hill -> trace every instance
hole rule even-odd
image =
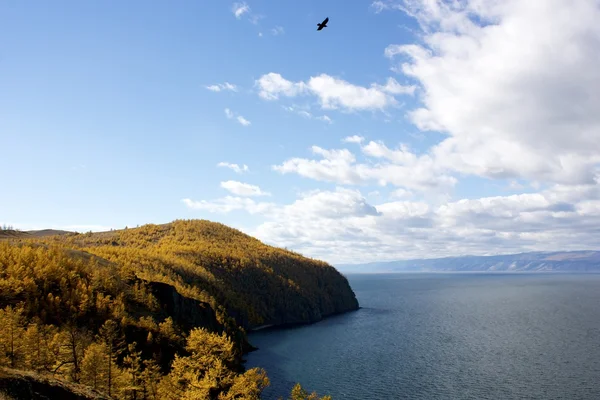
[[[61,230],[46,229],[42,230],[35,230],[23,231],[11,229],[0,229],[0,239],[9,239],[22,238],[20,239],[29,238],[38,238],[59,235],[72,235],[77,233]]]
[[[0,330],[0,365],[26,370],[85,385],[114,398],[238,398],[256,399],[268,380],[264,371],[256,369],[244,372],[242,355],[253,347],[246,340],[246,331],[268,325],[283,325],[315,322],[327,316],[357,309],[358,303],[346,279],[332,266],[289,251],[268,246],[237,230],[209,221],[178,221],[162,225],[146,225],[139,228],[108,232],[43,236],[23,235],[0,241],[0,324],[8,329]]]
[[[507,255],[485,256],[469,256],[427,259],[404,260],[385,262],[377,262],[361,264],[346,264],[337,266],[341,271],[358,273],[379,272],[517,272],[562,272],[589,273],[600,272],[600,251],[571,251],[567,252],[533,252]]]

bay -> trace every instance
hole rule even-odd
[[[600,275],[478,273],[460,274],[415,274],[347,275],[362,308],[358,311],[332,317],[315,324],[288,329],[258,331],[249,335],[251,343],[260,349],[247,355],[247,368],[260,366],[267,370],[272,385],[264,391],[263,399],[286,398],[294,383],[300,382],[307,390],[329,395],[337,399],[600,399]]]

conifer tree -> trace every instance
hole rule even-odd
[[[123,360],[123,364],[126,369],[130,381],[124,389],[127,397],[133,400],[138,400],[140,394],[144,394],[142,377],[143,371],[143,362],[141,358],[141,351],[136,351],[137,342],[133,342],[128,345],[128,353]]]
[[[113,320],[107,320],[102,326],[99,331],[98,338],[105,345],[106,353],[106,360],[105,358],[107,374],[107,393],[110,397],[114,393],[115,385],[115,378],[118,371],[115,362],[117,356],[123,350],[124,344],[124,340],[117,323]]]
[[[86,348],[85,354],[81,364],[82,382],[83,383],[99,391],[108,393],[108,350],[105,343],[99,343],[95,342]]]
[[[56,362],[56,355],[58,351],[56,344],[53,340],[57,333],[57,329],[55,326],[42,324],[37,318],[34,322],[30,323],[25,332],[23,338],[25,353],[25,363],[28,368],[39,372],[43,371],[48,372],[52,372],[52,367]]]
[[[0,364],[8,365],[12,368],[19,367],[22,363],[24,358],[23,345],[23,335],[25,331],[25,318],[23,314],[23,307],[20,305],[16,307],[7,306],[3,309],[0,309]]]

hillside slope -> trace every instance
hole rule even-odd
[[[429,259],[405,260],[359,264],[353,264],[337,265],[341,271],[366,273],[371,272],[510,272],[574,272],[581,273],[600,272],[600,251],[572,251],[568,252],[534,252],[508,255],[488,256],[470,256]]]
[[[288,251],[268,246],[241,232],[210,221],[178,221],[162,225],[146,225],[140,228],[98,233],[68,234],[21,239],[11,238],[0,241],[0,322],[11,329],[0,331],[0,364],[19,369],[30,369],[69,381],[91,385],[102,393],[109,393],[118,398],[132,398],[152,391],[159,398],[181,398],[188,396],[203,398],[255,398],[268,379],[261,370],[242,371],[242,354],[250,348],[244,332],[260,326],[315,322],[329,315],[357,309],[358,303],[346,279],[332,266]]]

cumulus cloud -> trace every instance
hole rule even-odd
[[[398,103],[393,95],[404,94],[413,94],[415,86],[403,86],[390,77],[385,85],[373,84],[369,87],[358,86],[326,74],[310,77],[307,82],[293,82],[283,78],[280,74],[271,72],[260,77],[256,82],[259,92],[259,96],[267,100],[277,100],[280,96],[293,97],[300,95],[312,95],[318,98],[323,109],[339,109],[347,111],[362,110],[382,110]]]
[[[384,186],[390,185],[422,191],[448,190],[456,184],[457,180],[438,167],[429,155],[416,155],[403,146],[396,150],[389,149],[383,143],[372,141],[361,147],[364,154],[380,162],[368,163],[357,163],[355,154],[346,149],[327,150],[315,145],[311,149],[312,153],[321,159],[310,159],[297,157],[289,159],[278,165],[274,165],[272,169],[283,174],[295,173],[301,176],[320,181],[351,185],[363,185],[374,183]],[[345,138],[359,144],[360,137]]]
[[[342,139],[342,142],[349,143],[354,143],[361,144],[365,139],[364,137],[357,135],[351,135],[353,136],[344,137],[346,138]]]
[[[414,94],[416,87],[415,85],[408,85],[406,86],[399,83],[393,78],[388,78],[388,79],[385,85],[372,84],[372,87],[382,91],[393,95],[408,94],[410,95]]]
[[[207,89],[214,92],[229,91],[237,92],[237,86],[228,82],[221,84],[208,85],[206,88]]]
[[[216,165],[219,167],[223,167],[228,168],[239,174],[244,173],[249,171],[249,167],[248,166],[244,164],[240,166],[240,165],[232,163],[224,162],[220,162]]]
[[[236,195],[241,196],[270,196],[270,193],[262,191],[258,186],[246,183],[230,180],[229,181],[221,182],[220,186],[225,189]]]
[[[543,192],[511,196],[461,200],[435,206],[419,201],[396,201],[370,206],[358,192],[353,196],[345,198],[338,196],[339,201],[344,201],[348,211],[336,220],[335,224],[329,222],[331,215],[303,214],[306,204],[321,204],[325,208],[333,202],[330,198],[319,200],[323,193],[319,192],[306,199],[298,200],[304,202],[297,210],[299,216],[291,212],[274,214],[273,218],[260,225],[253,233],[262,239],[277,245],[290,247],[309,255],[324,258],[332,262],[361,262],[377,260],[452,256],[470,254],[484,255],[496,252],[503,253],[526,251],[590,249],[597,249],[596,235],[600,232],[600,202],[597,197],[570,203],[564,202],[560,195],[560,188],[555,187]],[[327,197],[335,197],[337,192],[328,192]],[[296,211],[294,204],[286,207]]]
[[[271,244],[291,248],[309,256],[322,258],[334,263],[451,256],[470,254],[479,255],[528,251],[591,249],[597,249],[597,236],[600,232],[600,184],[575,186],[555,185],[538,193],[465,199],[433,205],[422,200],[406,200],[408,193],[399,193],[405,198],[373,205],[358,190],[339,187],[334,190],[316,190],[302,193],[298,199],[289,204],[260,203],[248,198],[228,197],[211,201],[183,200],[189,208],[215,213],[224,213],[241,210],[264,218],[263,223],[247,232]]]
[[[541,2],[510,0],[500,2],[493,0],[472,0],[453,2],[411,0],[399,2],[377,2],[378,9],[391,8],[402,9],[417,20],[422,30],[422,44],[389,45],[385,50],[385,56],[401,61],[396,69],[419,84],[422,106],[410,112],[409,117],[419,129],[441,131],[450,136],[431,150],[439,163],[458,172],[492,178],[511,179],[520,178],[550,183],[577,184],[593,183],[598,174],[597,166],[600,161],[600,115],[597,111],[600,100],[600,46],[600,7],[597,1],[552,0]]]
[[[281,95],[289,97],[293,97],[305,91],[307,86],[302,82],[295,83],[285,79],[280,74],[274,73],[269,73],[262,76],[255,82],[259,89],[259,96],[266,100],[277,100]]]

